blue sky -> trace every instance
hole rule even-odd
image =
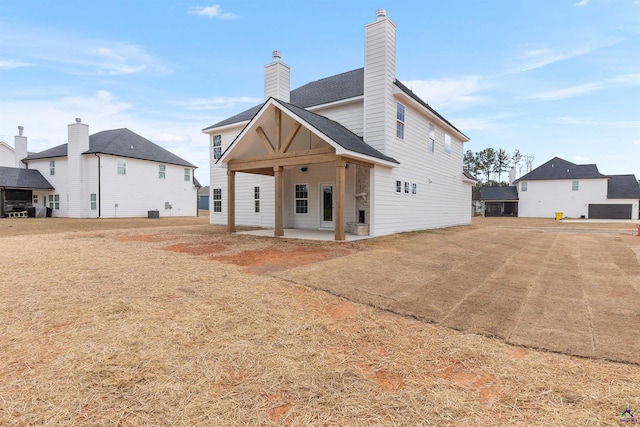
[[[92,132],[125,127],[157,143],[199,166],[196,177],[207,185],[209,166],[208,139],[201,129],[263,101],[263,66],[271,61],[272,50],[282,51],[282,61],[291,66],[291,87],[363,66],[363,26],[375,19],[375,9],[383,7],[397,26],[396,76],[471,138],[465,149],[504,148],[510,155],[516,148],[535,156],[534,168],[555,156],[578,163],[596,163],[603,174],[633,173],[640,178],[640,0],[523,0],[375,1],[363,0],[289,1],[95,0],[91,1],[3,0],[0,4],[0,139],[12,145],[18,126],[25,126],[30,151],[40,151],[66,142],[66,126],[80,116]]]

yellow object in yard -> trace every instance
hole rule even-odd
[[[563,212],[555,212],[555,220],[558,221],[562,220],[563,214]]]

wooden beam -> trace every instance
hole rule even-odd
[[[345,235],[345,177],[346,163],[343,157],[337,157],[335,161],[336,175],[335,174],[336,187],[335,204],[336,208],[335,229],[335,241],[345,241]]]
[[[263,144],[269,153],[274,154],[275,152],[275,148],[262,128],[263,127],[259,127],[255,130],[259,135],[261,137],[260,140]]]
[[[281,150],[281,153],[286,153],[297,134],[301,128],[301,124],[297,122],[296,122],[294,126],[292,127],[287,135]]]
[[[283,220],[283,166],[277,166],[273,168],[274,173],[275,195],[275,226],[274,237],[279,237],[284,235]]]
[[[232,160],[228,161],[228,170],[241,171],[249,169],[259,169],[267,167],[288,166],[303,164],[309,164],[335,161],[335,149],[331,147],[319,149],[305,150],[287,153],[283,153],[275,155],[262,156],[258,156],[251,158]]]
[[[227,205],[228,217],[227,221],[228,225],[228,232],[232,233],[236,232],[235,219],[235,171],[229,171],[228,169],[227,174],[228,179],[227,192],[227,199],[228,197]]]
[[[365,167],[370,168],[374,167],[374,164],[362,160],[343,157],[343,159],[347,162],[345,163],[357,165]]]
[[[281,153],[282,139],[281,141],[282,127],[282,111],[276,107],[275,112],[275,150],[277,153]]]

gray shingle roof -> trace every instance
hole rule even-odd
[[[471,180],[477,181],[477,178],[467,170],[463,170],[463,175],[467,178]]]
[[[480,192],[480,200],[490,201],[519,200],[518,196],[517,187],[513,186],[489,186],[487,187],[481,187]]]
[[[0,167],[0,187],[14,188],[19,189],[30,189],[53,190],[54,188],[42,175],[38,170],[6,167]]]
[[[588,179],[607,178],[607,176],[600,173],[596,164],[578,165],[557,157],[554,158],[521,177],[516,181],[539,180],[577,179]]]
[[[128,129],[124,128],[121,129],[109,130],[96,133],[89,137],[89,150],[82,154],[108,154],[123,157],[145,160],[191,167],[197,167],[192,164],[163,148],[141,136],[136,134]],[[67,143],[41,152],[30,155],[25,159],[26,161],[38,159],[67,156]]]
[[[291,104],[278,101],[278,102],[321,132],[347,150],[394,163],[399,163],[394,159],[383,154],[363,141],[363,139],[340,124],[327,118]]]
[[[626,175],[612,175],[608,176],[609,180],[608,181],[607,198],[612,199],[617,198],[636,199],[640,199],[640,186],[634,174],[628,174]]]
[[[316,105],[320,105],[354,97],[361,96],[364,94],[364,67],[354,70],[308,83],[290,92],[290,103],[299,107],[306,108]],[[208,127],[202,130],[209,129],[249,120],[259,111],[263,104],[260,104]]]

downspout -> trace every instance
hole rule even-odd
[[[98,218],[101,218],[101,159],[97,152],[93,154],[98,158],[98,190],[97,194],[98,214]]]

